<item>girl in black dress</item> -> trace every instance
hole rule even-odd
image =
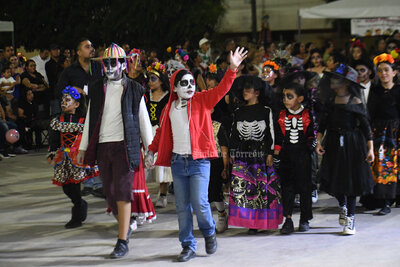
[[[378,85],[371,90],[368,105],[374,137],[374,142],[375,160],[372,166],[372,172],[375,182],[374,196],[382,209],[378,213],[378,215],[385,215],[391,212],[390,205],[393,199],[397,198],[397,204],[399,204],[399,189],[397,185],[399,166],[398,154],[399,144],[400,98],[400,85],[395,83],[396,70],[392,56],[384,53],[374,58],[374,63],[377,67],[377,73],[379,80]]]
[[[356,202],[356,196],[367,194],[373,191],[373,181],[370,166],[374,159],[372,136],[371,129],[367,117],[365,108],[360,98],[360,91],[362,87],[356,82],[357,76],[357,72],[353,69],[345,65],[341,64],[332,72],[324,72],[324,79],[328,79],[328,83],[322,83],[328,85],[321,89],[321,99],[325,106],[325,111],[322,115],[317,134],[317,143],[316,150],[319,155],[323,155],[322,161],[319,173],[321,180],[321,189],[337,198],[341,207],[341,212],[339,218],[339,224],[344,225],[343,234],[355,234],[354,218]],[[321,141],[326,130],[326,134],[323,145]]]

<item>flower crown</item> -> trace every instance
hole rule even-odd
[[[189,56],[186,52],[179,48],[179,50],[178,48],[175,52],[175,54],[179,54],[179,55],[184,61],[188,61],[189,60]]]
[[[390,55],[392,56],[394,60],[398,60],[399,58],[400,53],[400,49],[399,48],[395,48],[395,49],[391,51]]]
[[[159,62],[153,62],[152,65],[147,67],[147,72],[152,73],[153,73],[159,77],[160,77],[160,73],[165,74],[165,72],[166,70],[164,65]]]
[[[273,67],[272,68],[276,71],[280,70],[279,69],[279,65],[274,62],[275,61],[268,60],[264,62],[262,66],[262,69],[267,66]]]
[[[217,73],[217,66],[214,64],[210,64],[208,68],[210,73]]]
[[[62,94],[67,94],[74,98],[76,100],[80,99],[81,97],[80,93],[73,87],[71,86],[67,86],[64,90],[63,88]]]
[[[352,40],[351,38],[352,46],[353,47],[358,47],[362,49],[365,49],[365,44],[359,39],[353,38]]]
[[[388,63],[393,64],[394,62],[394,58],[389,54],[383,53],[375,57],[373,61],[374,65],[377,65],[382,62],[390,62]]]

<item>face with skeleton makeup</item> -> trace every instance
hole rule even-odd
[[[190,74],[184,74],[181,79],[174,88],[173,91],[177,93],[178,97],[183,100],[187,100],[193,97],[194,94],[196,89],[195,84],[195,82],[193,76]]]
[[[72,114],[74,114],[76,109],[79,107],[79,102],[72,97],[72,96],[68,94],[64,94],[62,98],[61,106],[63,113]]]
[[[112,58],[110,59],[103,59],[103,63],[104,69],[105,74],[109,80],[120,80],[122,77],[123,70],[127,69],[126,68],[126,63],[121,59]]]

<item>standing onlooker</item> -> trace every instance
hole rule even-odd
[[[200,63],[203,68],[203,69],[207,69],[209,62],[210,64],[211,58],[211,52],[210,43],[208,39],[206,38],[202,38],[199,42],[199,48],[198,52],[202,58],[202,62]]]
[[[326,63],[329,58],[329,57],[334,50],[335,49],[334,44],[332,40],[327,40],[323,48],[323,62]]]
[[[94,82],[97,80],[102,79],[101,63],[95,61],[91,61],[95,54],[95,50],[91,42],[86,38],[82,38],[78,41],[76,49],[77,60],[68,67],[62,72],[56,87],[55,96],[56,99],[61,100],[62,94],[62,90],[69,85],[77,89],[80,94],[87,94],[89,84]],[[99,177],[94,177],[94,178],[86,180],[82,183],[84,187],[82,191],[83,196],[91,193],[96,196],[103,197],[104,195],[101,181]]]
[[[312,62],[311,68],[307,69],[307,71],[314,72],[318,73],[321,78],[323,74],[323,72],[327,70],[327,67],[325,67],[322,53],[319,49],[315,49],[310,52],[311,58],[311,64]]]
[[[48,78],[50,90],[49,91],[49,96],[51,108],[51,115],[53,116],[61,112],[60,102],[56,96],[56,88],[58,80],[62,71],[63,71],[63,67],[61,66],[59,61],[60,55],[60,49],[57,45],[53,44],[51,45],[50,46],[50,59],[45,65],[46,73]]]
[[[45,65],[50,59],[49,54],[49,49],[47,48],[41,48],[39,54],[31,58],[36,64],[36,69],[44,78],[47,84],[48,84],[48,79],[46,74]]]

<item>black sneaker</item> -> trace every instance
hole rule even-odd
[[[307,221],[303,222],[300,222],[299,225],[298,231],[301,232],[306,232],[310,230],[309,222]]]
[[[84,187],[81,191],[81,196],[87,196],[91,194],[93,190],[91,189],[93,188],[88,187]]]
[[[93,196],[105,199],[106,198],[102,187],[100,188],[98,188],[91,191],[91,193]]]
[[[285,222],[282,227],[280,231],[281,235],[282,234],[288,235],[294,232],[294,226],[293,222],[291,218],[286,218]]]
[[[206,253],[209,254],[214,254],[216,252],[217,248],[216,232],[214,232],[213,235],[209,236],[210,237],[205,237],[205,243]]]
[[[386,205],[376,214],[378,215],[382,215],[380,216],[386,215],[390,213],[391,213],[391,208],[387,205]]]
[[[129,251],[128,245],[126,241],[127,240],[118,239],[114,249],[112,253],[110,254],[110,258],[113,259],[121,258],[127,255]]]
[[[247,233],[249,235],[257,235],[258,231],[257,229],[249,229]]]
[[[184,247],[182,251],[178,257],[177,256],[177,261],[180,262],[186,262],[195,257],[196,255],[196,254],[193,250],[188,247]]]

